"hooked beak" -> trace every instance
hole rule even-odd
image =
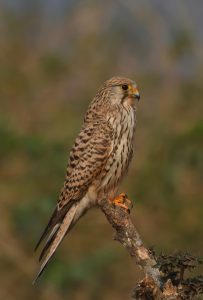
[[[137,87],[133,86],[132,87],[130,90],[130,92],[132,96],[133,97],[139,101],[140,99],[140,95],[138,90]]]

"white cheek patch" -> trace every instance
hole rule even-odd
[[[123,93],[120,87],[118,86],[114,87],[114,88],[113,92],[111,96],[111,101],[112,105],[116,105],[120,104],[120,101],[121,103],[123,97]]]
[[[129,97],[126,97],[123,102],[123,104],[126,108],[133,105],[134,103],[133,99]]]

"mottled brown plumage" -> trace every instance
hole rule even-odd
[[[48,236],[47,240],[40,256],[40,260],[45,257],[36,279],[40,276],[58,246],[66,234],[78,220],[90,207],[94,206],[101,197],[112,198],[115,196],[118,185],[127,170],[133,154],[133,143],[136,119],[135,110],[135,98],[139,99],[139,95],[136,84],[130,79],[119,77],[114,77],[104,83],[91,103],[86,113],[81,131],[76,139],[70,154],[65,181],[56,207],[49,222],[42,235],[36,247],[37,248],[44,238]]]

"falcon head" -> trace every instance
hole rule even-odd
[[[103,100],[103,103],[109,110],[120,107],[126,107],[124,108],[134,107],[135,105],[135,100],[140,100],[140,95],[138,90],[137,85],[133,80],[127,78],[119,77],[113,77],[105,82],[99,91],[99,96],[101,103]]]
[[[113,77],[104,83],[104,88],[108,90],[110,93],[110,97],[113,103],[114,102],[115,104],[119,104],[119,102],[124,103],[126,99],[130,99],[134,100],[135,99],[140,100],[140,95],[137,86],[137,84],[133,81],[127,78],[119,77]]]
[[[105,115],[112,111],[117,110],[124,108],[130,108],[135,107],[135,100],[140,100],[140,95],[138,90],[137,85],[133,80],[127,78],[121,77],[113,77],[105,82],[100,88],[89,107],[89,108],[85,117],[85,121],[91,120],[92,118],[96,118],[100,115]]]

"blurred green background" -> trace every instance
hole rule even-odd
[[[128,175],[121,188],[135,203],[132,214],[139,232],[147,246],[155,245],[156,249],[168,252],[176,250],[184,250],[203,257],[203,116],[203,36],[202,1],[181,1],[144,0],[111,1],[2,0],[0,6],[0,187],[1,194],[0,209],[0,298],[9,300],[18,299],[60,300],[65,299],[129,299],[137,278],[141,278],[141,272],[132,262],[126,251],[118,244],[112,240],[112,230],[101,212],[95,209],[91,211],[81,220],[59,248],[55,257],[38,284],[33,287],[31,283],[38,268],[37,257],[33,252],[33,248],[43,229],[55,205],[64,177],[69,151],[82,123],[84,113],[90,101],[103,81],[114,75],[126,76],[136,80],[140,89],[141,97],[137,114],[138,118],[135,147],[135,156]]]

